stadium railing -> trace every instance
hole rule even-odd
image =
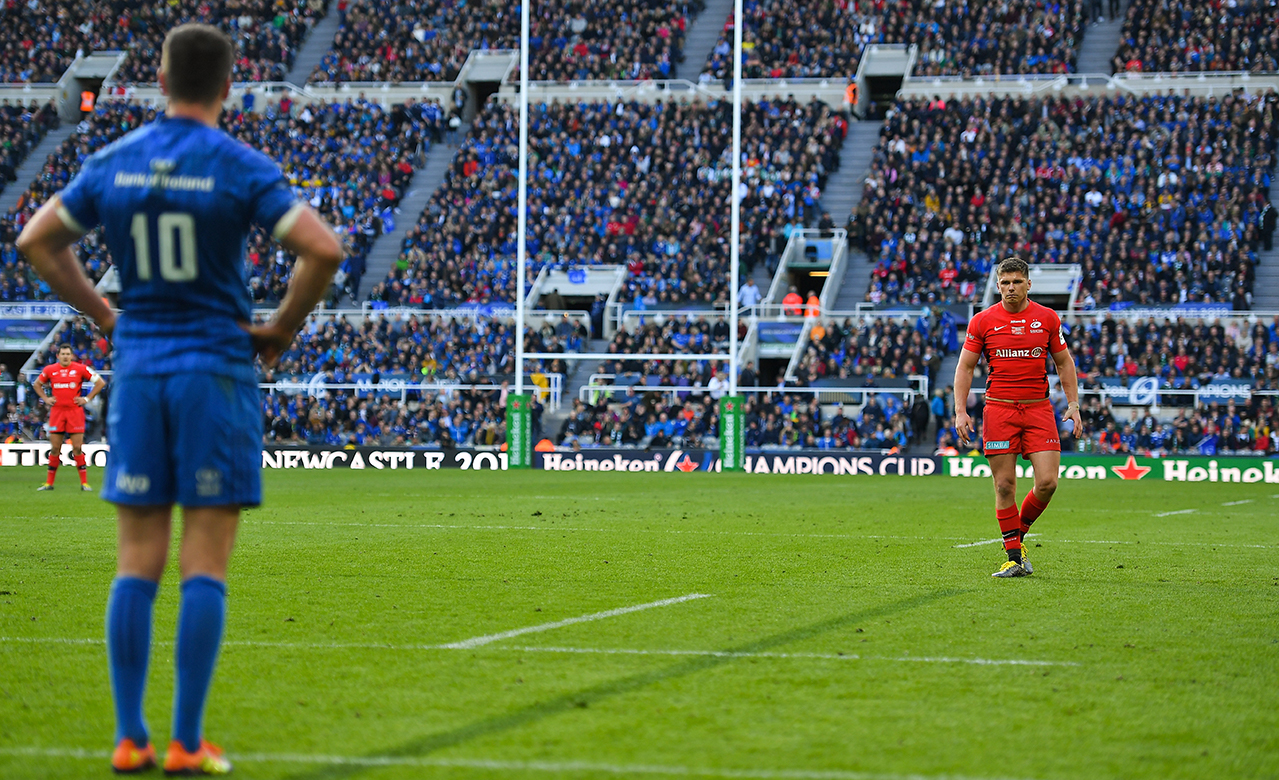
[[[316,379],[305,381],[293,381],[289,380],[259,383],[259,390],[289,394],[306,394],[315,397],[328,390],[347,391],[380,396],[397,395],[401,402],[407,402],[409,392],[432,393],[447,397],[451,394],[462,391],[513,391],[509,384],[459,383],[416,383],[394,378],[385,378],[376,383],[365,381],[350,383],[331,383]],[[556,373],[541,374],[548,381],[545,387],[532,382],[530,391],[537,392],[548,413],[558,411],[562,405],[564,375]]]
[[[897,95],[898,99],[945,97],[950,98],[994,95],[1015,95],[1028,96],[1047,93],[1071,95],[1098,94],[1110,95],[1120,90],[1134,94],[1165,93],[1172,92],[1207,96],[1228,94],[1240,89],[1253,93],[1269,89],[1279,89],[1279,74],[1227,73],[1184,74],[1162,73],[1124,73],[1111,75],[1100,73],[1054,74],[1028,74],[967,78],[957,76],[905,78]]]
[[[782,394],[813,395],[822,404],[846,404],[859,411],[872,395],[886,394],[901,397],[904,406],[909,407],[917,397],[929,398],[929,378],[923,375],[911,375],[906,379],[912,386],[900,387],[823,386],[819,387],[738,387],[738,394],[757,395],[776,393]],[[579,389],[579,400],[596,403],[602,398],[611,399],[615,396],[624,396],[627,390],[633,387],[639,394],[656,393],[672,402],[685,396],[709,394],[709,389],[703,386],[634,385],[596,384],[598,379],[617,378],[611,374],[593,374],[588,382]]]
[[[697,309],[683,308],[666,309],[657,307],[641,309],[628,308],[634,304],[615,304],[611,313],[614,323],[614,333],[619,329],[631,330],[634,326],[646,324],[650,320],[659,325],[669,321],[693,320],[700,318],[711,320],[720,317],[728,318],[730,313],[728,305],[720,305]],[[745,310],[739,310],[740,316]]]

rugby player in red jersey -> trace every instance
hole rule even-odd
[[[1047,358],[1052,357],[1069,404],[1063,417],[1073,423],[1076,437],[1082,433],[1076,368],[1065,340],[1060,320],[1054,311],[1029,299],[1029,266],[1022,260],[1013,256],[1000,262],[996,275],[1002,301],[973,316],[968,325],[967,335],[954,378],[956,431],[962,443],[967,445],[974,426],[962,400],[968,397],[976,365],[984,353],[989,369],[985,399],[982,436],[995,487],[996,512],[1008,560],[994,577],[1020,577],[1034,571],[1022,548],[1022,542],[1031,525],[1046,508],[1056,489],[1060,462],[1060,440],[1053,409],[1048,399]],[[1016,463],[1019,453],[1032,462],[1035,484],[1019,508],[1016,499]]]
[[[58,362],[45,367],[33,384],[36,393],[50,409],[46,425],[51,446],[46,483],[37,489],[43,491],[52,490],[65,436],[70,436],[74,461],[78,470],[82,490],[89,491],[85,457],[82,451],[85,417],[84,406],[105,388],[105,382],[93,369],[74,360],[75,356],[71,346],[64,343],[58,347]],[[84,382],[92,382],[92,387],[87,396],[80,393]]]

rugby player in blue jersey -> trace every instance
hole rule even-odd
[[[220,749],[205,740],[201,721],[225,622],[227,568],[241,509],[261,503],[261,409],[253,363],[254,354],[273,364],[327,289],[343,255],[334,231],[307,205],[296,198],[276,164],[217,128],[218,119],[231,85],[233,45],[226,35],[210,25],[188,24],[173,29],[164,41],[159,79],[168,101],[164,118],[132,132],[87,159],[78,177],[40,209],[18,239],[18,247],[62,299],[93,318],[113,340],[115,372],[109,414],[111,448],[102,495],[118,508],[118,567],[107,604],[106,633],[117,728],[112,765],[117,772],[141,772],[157,763],[142,711],[155,594],[169,553],[172,505],[182,505],[181,600],[176,639],[176,683],[172,737],[163,767],[172,774],[224,774],[232,768]],[[287,294],[270,322],[252,326],[245,257],[246,237],[254,224],[268,231],[298,258]],[[71,248],[83,234],[101,224],[121,280],[119,319],[92,288]]]

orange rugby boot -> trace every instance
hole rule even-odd
[[[114,750],[111,761],[113,771],[118,774],[131,774],[146,771],[156,766],[156,753],[153,745],[148,744],[140,749],[132,739],[126,737],[121,740]]]
[[[163,768],[166,775],[180,776],[225,775],[232,771],[232,764],[224,757],[222,749],[206,740],[201,740],[199,749],[193,753],[187,751],[179,740],[174,740],[170,743],[165,759]]]

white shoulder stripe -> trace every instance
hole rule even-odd
[[[272,233],[273,238],[278,241],[282,240],[292,229],[303,212],[306,207],[305,203],[299,201],[292,206],[280,219],[273,228]]]
[[[60,200],[57,206],[55,212],[67,228],[77,233],[82,235],[88,232],[69,211]]]

